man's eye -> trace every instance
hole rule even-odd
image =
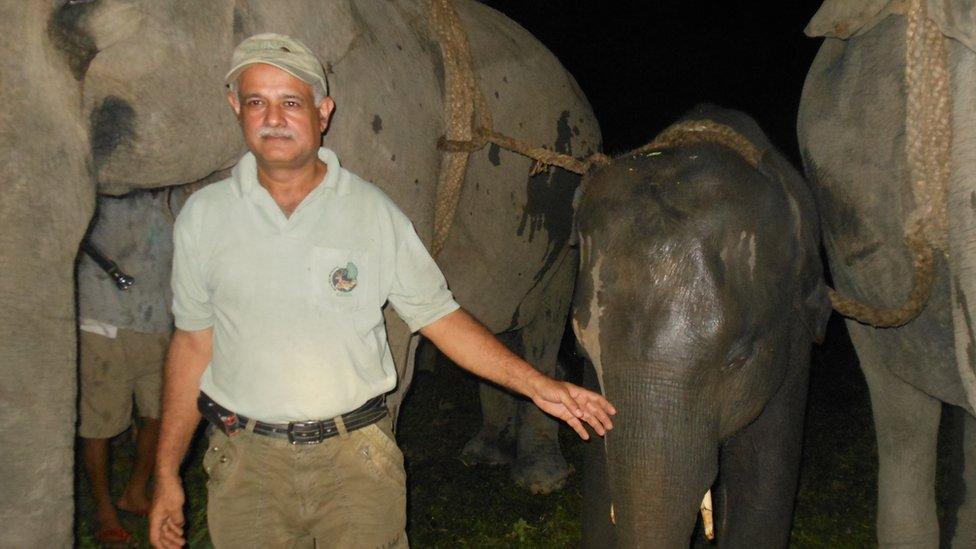
[[[288,107],[298,107],[299,105],[300,104],[296,101],[285,101],[284,104]]]
[[[251,99],[246,102],[247,105],[252,106],[258,106],[261,104],[261,100],[257,99]]]

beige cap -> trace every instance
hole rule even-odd
[[[313,52],[299,41],[287,36],[273,33],[265,33],[252,36],[242,41],[234,50],[231,63],[232,68],[227,74],[225,81],[228,85],[235,80],[239,74],[246,66],[257,63],[269,64],[283,70],[309,84],[315,91],[316,85],[323,95],[328,95],[328,86],[322,65]]]

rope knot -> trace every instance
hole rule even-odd
[[[482,127],[472,129],[472,138],[469,140],[449,140],[446,135],[440,136],[437,142],[437,148],[442,151],[456,153],[473,153],[485,147],[489,141],[490,130]]]

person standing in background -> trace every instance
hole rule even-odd
[[[130,287],[120,284],[87,253],[81,253],[78,266],[80,392],[78,433],[82,440],[82,455],[93,496],[98,524],[94,539],[101,543],[129,543],[133,537],[120,523],[117,509],[145,517],[150,507],[148,483],[153,469],[159,429],[162,371],[173,325],[169,279],[173,255],[172,230],[173,213],[170,208],[168,191],[136,191],[120,198],[99,196],[95,221],[83,248],[110,260],[135,281]],[[140,420],[136,428],[136,454],[132,472],[120,497],[113,504],[109,473],[109,441],[133,425],[133,400]]]

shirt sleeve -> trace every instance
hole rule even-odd
[[[397,228],[397,245],[393,285],[387,298],[398,314],[408,325],[411,331],[415,332],[460,308],[449,289],[445,278],[417,234],[412,224],[404,216]]]
[[[197,331],[212,327],[215,317],[209,293],[206,289],[203,276],[203,258],[196,248],[187,217],[181,213],[175,224],[173,233],[174,249],[171,283],[173,296],[173,313],[176,327],[185,331]]]

